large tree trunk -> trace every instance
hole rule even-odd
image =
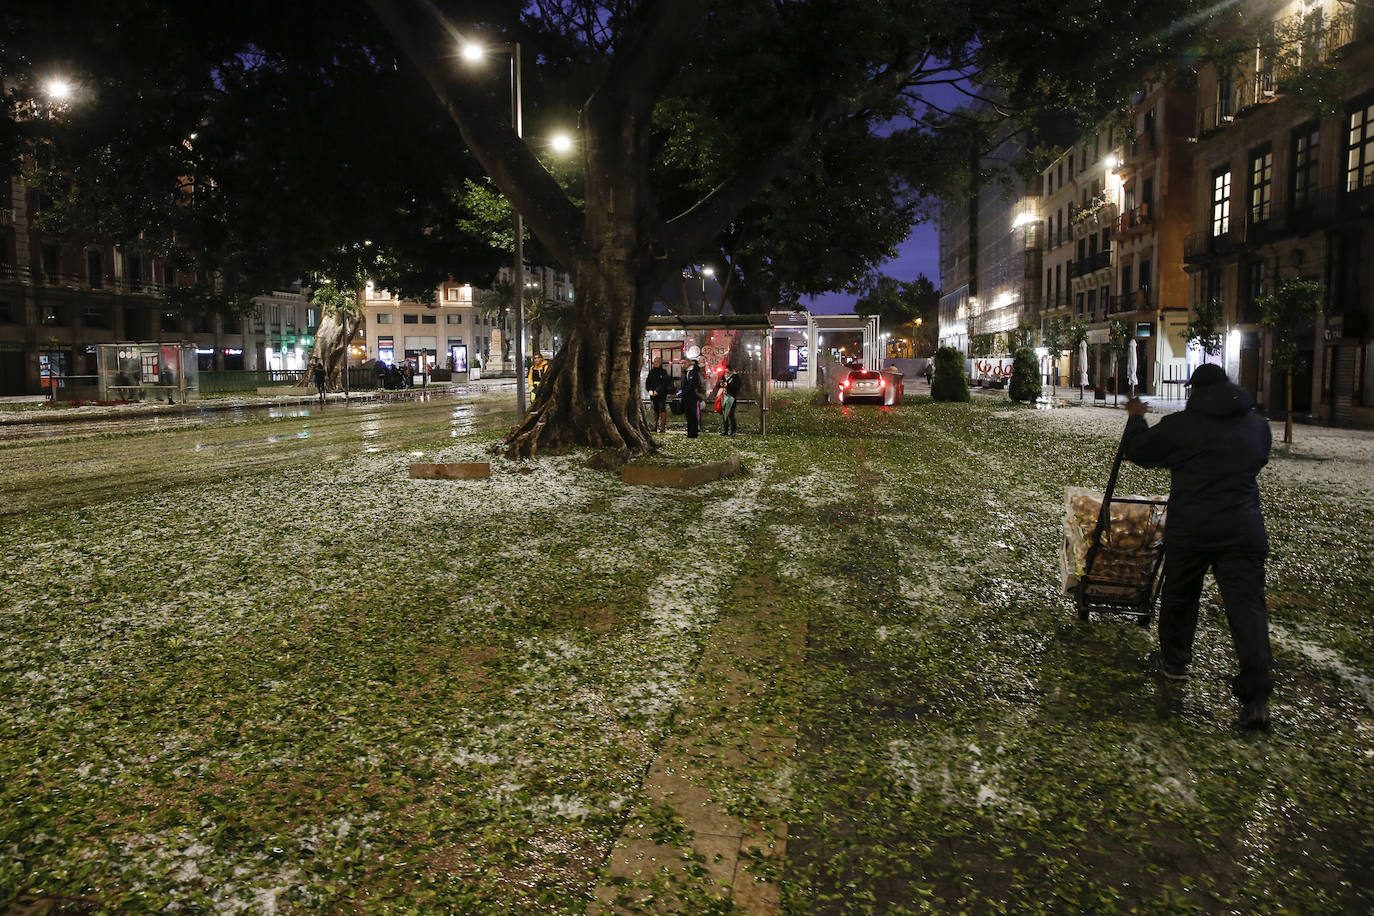
[[[632,271],[624,255],[599,258],[580,256],[574,274],[579,304],[567,341],[553,360],[530,411],[506,439],[507,453],[513,457],[535,457],[540,451],[555,452],[575,444],[616,452],[621,459],[651,451],[655,446],[642,412],[638,385],[642,356],[642,338],[651,300],[645,291],[650,287],[635,284]]]
[[[336,313],[331,310],[327,310],[322,316],[316,334],[311,356],[311,360],[318,360],[325,366],[328,387],[335,390],[342,390],[342,372],[346,362],[347,350],[356,334],[358,322],[342,323]],[[308,375],[302,379],[301,385],[310,385],[314,382]]]

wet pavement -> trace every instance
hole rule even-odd
[[[134,410],[108,417],[52,422],[7,423],[0,427],[0,517],[65,506],[86,505],[158,489],[390,449],[413,447],[444,436],[459,437],[479,428],[498,428],[515,419],[508,386],[474,390],[437,389],[397,399],[333,400],[325,404],[229,404],[210,409],[171,412]]]

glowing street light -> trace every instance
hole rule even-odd
[[[573,145],[573,141],[571,136],[565,133],[557,133],[551,139],[551,146],[554,152],[561,154],[565,154],[572,150]]]
[[[45,88],[46,93],[51,100],[61,103],[69,100],[72,96],[74,91],[71,82],[61,77],[56,77],[47,81]]]

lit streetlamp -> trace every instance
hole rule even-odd
[[[709,303],[706,292],[706,284],[707,278],[714,276],[714,268],[710,266],[705,266],[700,269],[699,275],[701,282],[701,287],[702,315],[707,314]]]
[[[516,305],[515,314],[517,397],[517,410],[519,417],[523,418],[527,410],[525,383],[524,271],[523,264],[523,217],[517,209],[514,214],[515,242],[512,287],[519,300]],[[511,55],[511,77],[512,125],[518,139],[523,137],[520,42],[513,42],[499,47]],[[474,42],[465,42],[461,50],[463,58],[470,63],[479,63],[484,57],[487,49]]]

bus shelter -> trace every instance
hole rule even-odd
[[[186,402],[199,396],[198,362],[195,343],[186,342],[123,342],[97,345],[97,364],[99,391],[102,400]]]
[[[686,364],[696,358],[705,375],[708,391],[712,391],[725,368],[730,367],[743,377],[736,417],[740,418],[751,410],[758,410],[759,434],[766,434],[771,389],[767,364],[773,327],[766,315],[656,315],[650,317],[645,334],[645,353],[641,370],[640,389],[644,392],[644,382],[655,358],[660,358],[680,387]],[[703,411],[704,421],[711,408],[707,403]]]

